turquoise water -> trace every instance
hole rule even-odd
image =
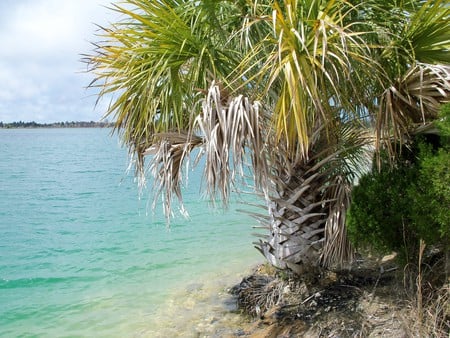
[[[177,215],[168,230],[160,209],[153,214],[148,207],[148,196],[138,199],[138,189],[132,174],[125,173],[128,164],[127,151],[121,148],[116,136],[110,136],[108,129],[58,129],[0,130],[0,235],[0,337],[162,337],[175,336],[186,337],[212,334],[220,326],[235,325],[239,319],[228,311],[232,306],[224,289],[237,282],[260,257],[252,245],[251,226],[254,222],[249,216],[235,211],[242,207],[239,202],[232,203],[228,212],[220,212],[212,210],[199,191],[201,176],[193,172],[184,197],[190,216],[189,221]]]

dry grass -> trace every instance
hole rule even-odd
[[[406,327],[409,328],[408,332],[411,337],[449,337],[450,333],[450,282],[429,294],[421,300],[422,305],[417,307],[418,299],[413,299],[410,301],[409,312],[403,319]]]
[[[445,266],[445,258],[438,255],[438,260],[434,259],[433,266],[429,261],[431,257],[426,257],[425,244],[421,241],[419,249],[419,254],[417,266],[409,276],[409,280],[415,280],[415,293],[409,297],[409,301],[410,315],[404,318],[406,325],[409,329],[409,335],[416,337],[450,337],[450,279],[445,275],[446,271]]]

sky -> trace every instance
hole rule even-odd
[[[93,52],[92,42],[99,41],[97,24],[104,26],[117,20],[117,13],[105,7],[110,7],[112,0],[0,0],[0,122],[6,123],[16,121],[46,123],[72,121],[100,121],[109,102],[102,101],[95,107],[97,90],[87,87],[94,75],[86,72],[87,66],[81,60],[83,54],[89,54]]]

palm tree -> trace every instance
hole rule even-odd
[[[435,118],[436,107],[449,96],[449,9],[443,1],[407,1],[397,2],[326,0],[252,1],[126,0],[127,7],[114,6],[115,10],[123,14],[126,19],[102,30],[103,42],[98,43],[95,53],[86,59],[96,77],[90,86],[99,88],[99,98],[115,94],[106,115],[115,115],[116,127],[136,162],[137,173],[143,180],[148,170],[154,177],[155,197],[163,195],[166,215],[170,216],[173,196],[181,200],[182,168],[194,148],[200,149],[199,156],[205,156],[204,174],[209,195],[226,203],[231,189],[243,174],[245,164],[250,161],[256,190],[265,196],[269,213],[257,216],[266,232],[256,246],[273,265],[299,273],[313,271],[320,266],[332,266],[350,259],[353,253],[346,237],[345,213],[350,201],[351,188],[358,173],[364,169],[374,128],[378,147],[391,144],[391,138],[403,140],[413,125]],[[144,166],[145,155],[152,155],[151,164]]]

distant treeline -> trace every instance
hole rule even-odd
[[[65,122],[45,123],[29,122],[17,121],[19,122],[4,123],[0,121],[0,128],[97,128],[112,127],[114,124],[110,122],[79,121]]]

